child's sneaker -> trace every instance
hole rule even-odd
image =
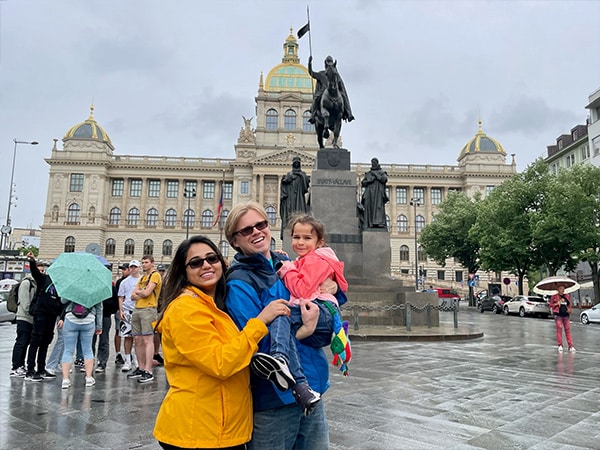
[[[561,353],[563,352],[563,348],[562,345],[559,345],[558,348],[558,352]]]
[[[288,390],[295,384],[295,380],[290,371],[286,362],[282,360],[265,353],[257,353],[251,358],[250,366],[254,373],[260,377],[269,380],[274,383],[277,388],[282,391]]]
[[[574,353],[576,352],[576,349],[575,348],[571,346],[570,348],[569,346],[569,352]]]
[[[301,383],[303,384],[298,384],[293,387],[292,392],[295,398],[297,403],[303,408],[303,412],[305,416],[309,416],[313,411],[313,410],[316,405],[320,400],[320,394],[312,390],[307,383]]]

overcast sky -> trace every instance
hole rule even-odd
[[[18,145],[15,176],[17,207],[11,210],[13,227],[41,226],[47,191],[48,167],[43,159],[50,156],[54,138],[61,139],[70,127],[86,119],[93,100],[97,122],[109,133],[117,154],[134,154],[232,158],[243,116],[254,117],[259,77],[280,62],[290,26],[296,30],[306,23],[306,2],[275,0],[163,1],[153,0],[1,0],[0,11],[0,224],[5,223],[14,139],[41,142],[38,146]],[[600,1],[429,1],[321,0],[310,5],[314,67],[321,69],[325,55],[333,55],[346,85],[356,120],[342,127],[343,145],[351,151],[353,162],[367,162],[375,155],[384,163],[454,165],[462,146],[477,132],[477,119],[481,115],[484,131],[503,145],[508,155],[515,153],[519,171],[546,152],[546,147],[577,124],[586,123],[588,95],[600,87]],[[306,65],[309,54],[308,34],[299,41],[301,61]]]

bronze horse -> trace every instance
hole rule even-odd
[[[315,116],[315,126],[319,148],[324,148],[323,140],[329,138],[331,130],[333,133],[333,148],[339,148],[338,141],[341,129],[343,115],[345,106],[343,97],[341,94],[338,84],[339,76],[335,64],[326,66],[325,74],[327,81],[327,85],[321,97],[320,106]]]

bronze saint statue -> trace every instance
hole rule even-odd
[[[281,221],[281,238],[283,241],[284,230],[290,218],[293,213],[309,213],[309,204],[306,200],[306,195],[308,192],[310,182],[310,178],[305,172],[301,170],[301,161],[299,157],[294,157],[292,164],[292,171],[288,172],[282,179],[281,184],[280,211]]]
[[[355,119],[352,113],[348,96],[344,83],[337,70],[337,62],[329,55],[325,60],[325,70],[317,72],[312,71],[312,56],[309,56],[308,69],[310,75],[317,80],[309,122],[314,123],[316,128],[318,142],[320,148],[324,148],[323,140],[329,137],[330,131],[333,132],[333,147],[339,148],[337,141],[341,130],[342,119],[349,122]]]
[[[388,203],[389,199],[386,193],[387,173],[382,170],[377,158],[372,158],[370,171],[366,173],[361,183],[364,188],[364,192],[362,196],[361,203],[364,209],[363,215],[362,230],[373,228],[382,228],[387,229],[385,209],[385,204]]]

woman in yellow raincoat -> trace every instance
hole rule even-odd
[[[164,449],[193,448],[245,449],[245,444],[251,439],[253,414],[250,390],[249,363],[252,356],[257,350],[258,342],[268,333],[267,326],[276,316],[290,314],[285,301],[272,302],[254,319],[250,319],[241,332],[225,312],[225,274],[226,264],[217,246],[205,236],[195,236],[181,243],[166,276],[164,286],[165,309],[156,326],[157,331],[161,333],[167,379],[170,386],[159,411],[153,434]]]

